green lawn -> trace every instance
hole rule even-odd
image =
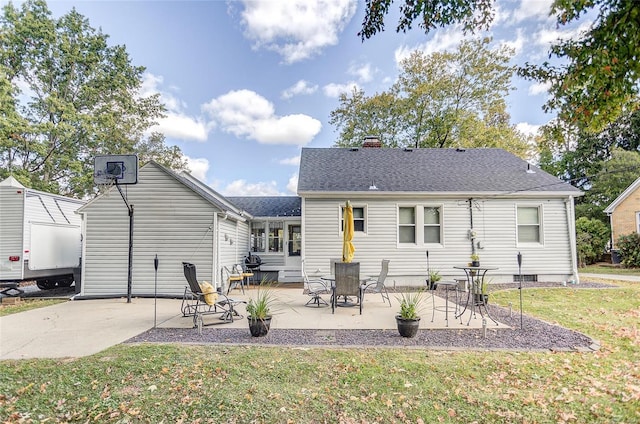
[[[47,306],[68,301],[67,299],[21,299],[19,303],[13,304],[0,303],[0,316],[3,316],[24,311],[28,310]]]
[[[259,423],[544,423],[634,423],[640,421],[640,284],[620,283],[616,289],[528,289],[523,292],[525,312],[586,333],[603,344],[596,353],[554,352],[481,352],[396,349],[344,349],[175,345],[120,345],[93,356],[81,359],[0,361],[0,421],[10,423],[48,422]],[[503,304],[518,303],[518,290],[492,293],[492,299]]]
[[[594,264],[596,265],[591,265],[578,269],[579,273],[591,273],[606,274],[629,275],[633,275],[640,276],[640,268],[624,268],[616,266],[599,264]]]

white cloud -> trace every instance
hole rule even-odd
[[[201,181],[206,181],[206,174],[210,167],[209,160],[205,158],[192,158],[185,155],[184,157],[187,161],[189,172],[192,175],[196,178]]]
[[[349,93],[354,90],[358,90],[360,89],[359,85],[355,82],[349,82],[345,84],[330,83],[324,86],[323,89],[325,96],[333,98],[337,98],[340,94],[345,93]]]
[[[375,71],[372,67],[370,63],[359,65],[351,64],[347,72],[351,75],[356,76],[360,82],[369,82],[373,80]]]
[[[288,181],[287,188],[287,189],[290,193],[297,194],[298,180],[298,175],[297,173],[292,175]]]
[[[459,26],[454,26],[447,29],[434,32],[434,37],[429,41],[413,47],[403,46],[396,49],[394,53],[396,64],[400,64],[401,61],[409,57],[412,52],[418,49],[428,55],[437,52],[443,52],[448,50],[452,50],[458,47],[461,42],[465,37],[462,28]]]
[[[239,90],[230,92],[208,102],[203,108],[210,115],[211,119],[218,123],[223,131],[242,137],[255,140],[264,144],[275,144],[306,145],[321,131],[321,122],[309,116],[301,114],[295,114],[283,116],[277,116],[272,103],[255,92],[248,90]]]
[[[512,17],[510,21],[517,23],[526,20],[543,20],[554,19],[550,16],[551,6],[554,0],[522,0],[519,7],[514,10]]]
[[[528,93],[529,95],[534,96],[545,93],[548,93],[549,87],[550,89],[551,85],[552,84],[544,82],[546,83],[535,83],[529,86]]]
[[[519,28],[516,32],[516,38],[513,40],[500,40],[500,44],[504,45],[514,50],[514,54],[517,55],[522,51],[526,41],[526,38],[523,33],[523,30]]]
[[[535,36],[536,43],[546,47],[560,40],[565,40],[578,39],[591,28],[592,21],[584,22],[581,25],[573,27],[569,27],[563,30],[557,29],[542,29],[537,32]]]
[[[309,95],[315,93],[318,89],[318,85],[311,86],[306,80],[300,80],[292,86],[283,91],[281,97],[284,99],[289,99],[297,95]]]
[[[169,137],[184,140],[207,141],[208,133],[212,126],[198,117],[189,116],[182,111],[186,108],[186,104],[171,93],[164,91],[159,88],[164,82],[163,77],[146,72],[143,76],[140,92],[140,96],[147,97],[156,94],[160,94],[160,100],[166,107],[165,117],[158,119],[158,124],[150,129],[150,131],[158,131]]]
[[[355,14],[357,3],[351,0],[321,0],[317,1],[299,0],[282,0],[258,1],[244,0],[245,8],[242,12],[242,20],[246,30],[246,36],[255,41],[254,48],[264,48],[276,52],[282,56],[285,62],[289,64],[316,56],[323,48],[338,44],[338,35],[345,27]]]
[[[158,131],[169,137],[184,140],[206,141],[208,136],[208,129],[206,124],[186,115],[172,113],[168,113],[166,117],[158,120],[158,124],[150,129],[153,131]]]
[[[281,164],[286,165],[290,165],[297,166],[300,164],[300,160],[301,156],[299,155],[297,156],[283,159],[278,162]]]
[[[275,181],[253,183],[249,183],[245,180],[241,179],[240,180],[236,180],[228,184],[225,188],[221,190],[221,194],[228,196],[277,196],[282,194],[277,191],[277,185]]]
[[[516,129],[522,133],[529,136],[536,136],[541,126],[539,125],[535,125],[524,122],[523,122],[516,124]]]

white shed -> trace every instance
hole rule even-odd
[[[79,297],[91,297],[124,296],[128,291],[129,213],[123,195],[133,209],[133,243],[131,296],[181,296],[187,283],[184,277],[182,262],[192,262],[197,266],[198,279],[213,282],[222,287],[225,282],[221,281],[221,268],[242,262],[248,249],[249,215],[235,207],[222,196],[187,173],[178,174],[153,161],[140,168],[137,185],[121,185],[122,196],[115,185],[106,193],[95,198],[77,212],[82,216],[83,234],[82,288]],[[154,262],[156,255],[158,259],[157,278],[155,274]]]

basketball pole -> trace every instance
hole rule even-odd
[[[155,271],[154,276],[154,329],[156,328],[157,318],[157,278],[159,261],[156,253],[154,260],[154,267]]]
[[[120,183],[119,185],[117,177],[115,180],[115,184],[124,202],[128,209],[129,219],[129,239],[128,262],[128,270],[127,293],[127,303],[131,303],[132,289],[132,273],[133,239],[134,212],[133,205],[129,204],[120,187]]]

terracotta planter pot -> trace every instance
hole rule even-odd
[[[416,336],[419,327],[420,318],[412,319],[406,319],[402,318],[397,314],[396,319],[398,331],[401,336],[411,338]]]
[[[263,319],[255,319],[249,315],[247,318],[248,320],[250,332],[253,337],[261,337],[266,336],[270,328],[270,323],[272,318],[273,317],[269,316]]]

